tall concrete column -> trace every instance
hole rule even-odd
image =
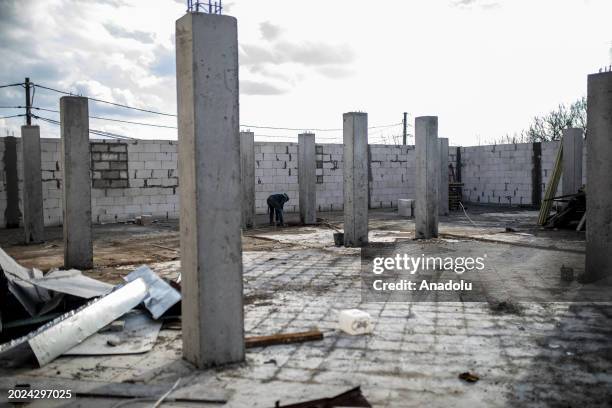
[[[242,361],[245,353],[244,334],[241,232],[241,192],[237,20],[229,16],[199,13],[189,13],[176,21],[176,47],[180,196],[180,233],[183,298],[182,302],[183,346],[184,358],[200,368]]]
[[[588,192],[586,214],[586,262],[585,281],[594,281],[612,275],[612,219],[612,180],[610,176],[612,172],[612,132],[612,72],[588,75],[587,124],[587,188]]]
[[[65,268],[88,269],[93,268],[92,214],[91,205],[91,177],[90,170],[91,164],[89,138],[88,99],[84,97],[66,96],[60,98],[61,138],[61,154],[63,218],[64,262]]]
[[[583,130],[579,128],[572,128],[563,130],[563,137],[562,141],[563,145],[562,195],[575,194],[582,185],[582,169],[583,147]]]
[[[438,236],[439,193],[440,177],[440,157],[438,137],[438,118],[434,116],[415,117],[416,182],[415,228],[416,229],[415,236],[418,239],[430,239]]]
[[[439,138],[440,165],[439,178],[440,182],[439,187],[439,215],[445,216],[449,214],[449,206],[448,169],[449,146],[449,142],[448,138]]]
[[[240,132],[240,153],[242,196],[241,195],[242,211],[242,228],[247,229],[252,228],[255,223],[255,164],[254,141],[254,132],[246,131],[248,132]]]
[[[22,156],[23,172],[23,198],[24,218],[23,220],[26,243],[38,243],[44,241],[44,224],[43,201],[41,169],[41,157],[40,130],[39,126],[21,126],[21,133]]]
[[[367,113],[359,112],[352,112],[343,114],[343,159],[344,171],[343,176],[344,198],[344,242],[346,247],[359,247],[368,243],[368,142],[367,138],[368,134]]]
[[[315,140],[315,135],[311,133],[298,134],[298,173],[299,195],[299,201],[300,219],[303,224],[307,225],[316,223],[316,163]]]

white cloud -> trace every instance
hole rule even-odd
[[[586,93],[586,75],[612,63],[612,27],[609,23],[612,7],[610,0],[562,2],[555,0],[418,0],[407,2],[381,0],[371,7],[349,0],[298,2],[266,0],[224,2],[226,12],[238,17],[240,49],[241,119],[244,123],[282,125],[287,127],[338,128],[342,112],[358,108],[368,112],[371,125],[400,122],[404,110],[412,115],[431,114],[440,116],[440,134],[451,138],[451,144],[476,144],[478,135],[487,140],[522,130],[533,116],[545,112],[563,102],[570,102]],[[22,81],[25,76],[51,87],[83,92],[95,97],[166,112],[176,112],[174,29],[176,20],[185,12],[185,2],[124,0],[85,1],[64,0],[0,1],[0,55],[5,63],[0,73],[0,84]],[[92,121],[91,126],[139,137],[174,138],[176,132]],[[147,115],[92,103],[90,107],[93,114],[174,124],[174,119]],[[23,89],[0,89],[0,105],[23,105]],[[59,95],[38,89],[34,104],[57,110]],[[5,126],[15,130],[22,121],[10,119]],[[45,127],[45,134],[57,134],[57,128]]]

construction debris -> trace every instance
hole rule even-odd
[[[459,374],[458,378],[465,381],[469,383],[474,383],[478,381],[480,379],[478,375],[469,372],[466,372]]]
[[[344,407],[373,407],[367,400],[361,391],[360,387],[355,387],[355,388],[333,397],[307,401],[286,405],[280,405],[280,401],[276,401],[275,408],[321,408]]]
[[[146,266],[141,266],[126,276],[124,279],[129,282],[142,278],[145,282],[147,286],[147,294],[144,300],[144,305],[151,313],[154,319],[158,319],[160,316],[181,299],[181,294],[175,289],[162,279],[157,276],[151,269]]]
[[[290,333],[275,334],[277,335],[245,337],[245,344],[246,348],[263,347],[275,345],[297,343],[322,340],[323,338],[323,333],[316,329],[304,332]]]
[[[151,215],[140,215],[142,216],[137,216],[135,219],[135,223],[138,225],[146,226],[151,224],[153,220]]]
[[[107,355],[138,354],[147,352],[151,350],[155,344],[160,330],[162,326],[162,321],[157,321],[150,318],[145,312],[138,310],[133,310],[124,316],[121,322],[125,324],[122,330],[111,330],[101,331],[92,335],[79,344],[63,354],[66,355]]]
[[[582,229],[586,220],[586,193],[582,189],[576,194],[566,195],[552,198],[550,199],[561,203],[565,203],[558,212],[548,218],[547,219],[544,225],[547,228],[563,228],[568,227],[573,228],[577,224],[576,230],[578,231]]]
[[[77,345],[116,319],[122,316],[143,301],[147,293],[147,286],[143,279],[138,279],[119,288],[111,293],[76,310],[71,311],[48,323],[27,335],[0,346],[0,354],[26,343],[37,358],[39,365],[43,366]]]
[[[83,275],[80,271],[73,269],[68,270],[57,270],[48,272],[44,277],[38,278],[31,281],[33,285],[49,290],[74,296],[86,299],[102,296],[112,291],[113,285],[93,279]]]
[[[153,320],[141,311],[129,312],[142,303],[156,320],[181,299],[180,293],[146,266],[141,266],[125,277],[127,283],[118,287],[85,276],[78,270],[54,270],[45,275],[39,270],[25,268],[0,249],[0,266],[2,270],[0,277],[0,310],[13,312],[8,320],[5,314],[0,330],[4,344],[0,344],[0,353],[17,352],[26,349],[34,355],[41,367],[63,354],[72,355],[133,354],[151,351],[163,322]],[[15,305],[21,305],[24,311],[16,310]],[[29,326],[34,328],[29,332],[23,331]],[[116,320],[125,315],[124,320]],[[10,299],[9,292],[15,300]],[[84,301],[95,298],[87,303]]]
[[[373,329],[372,321],[369,313],[356,309],[347,309],[339,312],[338,316],[339,328],[346,333],[352,335],[359,335],[372,333]]]

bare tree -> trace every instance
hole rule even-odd
[[[568,107],[561,103],[558,108],[543,116],[535,117],[529,128],[521,133],[521,138],[527,142],[536,142],[560,140],[564,129],[574,127],[582,128],[586,133],[586,111],[587,101],[585,97],[582,98],[573,103]]]

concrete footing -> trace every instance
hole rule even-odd
[[[61,152],[63,223],[64,257],[64,268],[91,269],[93,264],[92,218],[91,201],[91,166],[89,136],[88,105],[88,99],[84,97],[64,96],[60,100],[61,134]]]
[[[237,20],[229,16],[190,12],[176,21],[176,46],[180,197],[180,228],[182,287],[183,357],[199,368],[243,361],[245,352],[244,335],[241,229],[241,185],[240,154]]]
[[[612,117],[612,72],[598,73],[588,76],[587,125],[587,189],[588,195],[587,199],[586,259],[585,281],[593,281],[612,275],[612,219],[612,182],[610,176],[612,172]]]
[[[240,153],[241,175],[241,189],[242,194],[241,198],[242,208],[242,228],[247,229],[252,228],[255,224],[255,164],[254,141],[254,132],[240,132]]]
[[[343,133],[344,171],[343,175],[344,197],[344,242],[346,247],[356,247],[365,245],[368,241],[368,144],[367,113],[357,112],[351,112],[343,114]]]
[[[563,130],[563,150],[562,185],[562,195],[576,194],[582,185],[583,145],[583,130],[579,128],[571,128]]]
[[[315,140],[315,135],[311,133],[298,134],[298,173],[299,195],[299,203],[300,219],[303,224],[307,225],[316,223],[316,163]]]
[[[448,167],[449,147],[449,142],[448,138],[439,138],[440,165],[439,178],[440,182],[439,187],[439,215],[445,216],[449,214],[449,179],[448,175],[449,171]]]
[[[439,157],[440,159],[438,136],[438,118],[434,116],[415,117],[416,184],[415,227],[415,237],[418,239],[430,239],[438,236],[439,192],[440,179],[439,176],[440,170]]]
[[[39,243],[44,241],[44,222],[41,163],[40,126],[21,126],[23,176],[23,221],[25,237],[25,243]]]

